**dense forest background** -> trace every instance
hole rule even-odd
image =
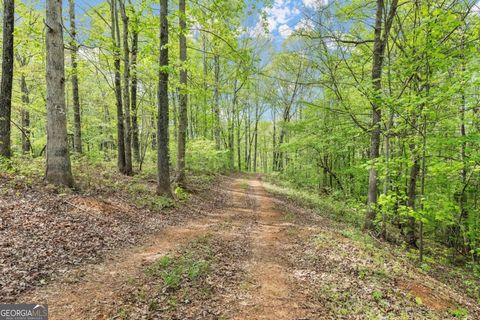
[[[406,246],[421,257],[442,249],[455,261],[476,268],[480,254],[480,217],[478,192],[480,181],[480,63],[479,59],[480,11],[474,0],[279,1],[180,0],[176,1],[124,0],[63,2],[57,1],[3,0],[2,75],[0,105],[1,170],[14,171],[21,167],[42,168],[47,157],[46,180],[73,187],[77,168],[100,163],[131,176],[146,170],[158,173],[158,194],[169,197],[187,187],[184,177],[193,171],[224,172],[241,171],[265,173],[274,179],[308,194],[321,194],[325,203],[352,208],[345,219],[386,240]],[[299,18],[289,26],[284,10],[295,11]]]

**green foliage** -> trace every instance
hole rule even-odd
[[[183,278],[187,278],[191,281],[194,281],[207,273],[209,269],[209,263],[204,260],[196,260],[191,257],[191,253],[177,258],[173,258],[169,256],[165,256],[159,259],[145,270],[146,274],[153,277],[161,278],[163,282],[163,286],[168,289],[178,289]]]
[[[426,263],[422,263],[420,266],[421,270],[427,273],[431,270],[431,266],[430,265]]]
[[[282,186],[277,185],[278,180],[274,177],[270,177],[275,184],[265,184],[267,191],[286,197],[290,200],[301,205],[306,205],[315,210],[322,215],[329,216],[337,220],[343,221],[358,227],[361,226],[363,214],[363,206],[352,199],[338,198],[334,195],[330,196],[316,194],[305,190],[296,189],[284,183]]]
[[[180,200],[186,200],[188,198],[188,194],[182,187],[178,186],[177,186],[174,191],[175,196]]]
[[[416,304],[421,305],[423,305],[423,301],[420,297],[416,296],[418,297],[415,297],[415,300]]]
[[[158,259],[152,264],[145,269],[145,273],[151,277],[162,279],[162,286],[167,289],[176,290],[180,288],[185,281],[195,282],[206,276],[210,270],[210,263],[207,257],[209,256],[210,248],[210,241],[208,236],[197,238],[191,243],[186,251],[179,255],[174,257],[166,255]]]
[[[221,172],[227,170],[228,166],[228,152],[224,150],[218,150],[215,145],[213,141],[202,139],[199,139],[190,141],[187,146],[187,163],[189,167],[193,170],[210,172],[215,173]]]
[[[158,211],[162,210],[162,209],[171,207],[175,205],[175,201],[170,198],[156,195],[152,194],[153,195],[146,195],[142,197],[139,198],[136,202],[136,204],[140,207],[147,208],[151,210]],[[133,194],[138,194],[135,191],[132,195],[133,198]]]
[[[480,126],[478,102],[480,64],[478,58],[478,33],[480,18],[464,1],[439,2],[434,0],[401,2],[386,41],[380,89],[375,88],[372,79],[372,58],[374,31],[370,22],[377,3],[358,0],[330,2],[306,28],[299,28],[279,46],[266,34],[253,34],[243,22],[260,15],[259,28],[269,22],[268,7],[272,1],[260,5],[239,1],[218,0],[187,4],[188,56],[186,63],[180,63],[178,36],[182,32],[177,24],[178,11],[170,11],[170,65],[165,68],[169,74],[171,166],[175,168],[178,127],[178,93],[188,93],[188,139],[186,162],[188,177],[197,171],[208,174],[193,177],[197,182],[208,183],[215,174],[242,170],[267,173],[280,187],[268,186],[272,190],[357,227],[364,225],[370,169],[375,169],[378,200],[372,207],[376,212],[374,234],[387,233],[387,238],[399,243],[408,243],[407,235],[419,235],[420,224],[426,243],[460,253],[463,263],[475,270],[480,259],[480,214],[478,196],[480,184]],[[121,179],[114,175],[117,149],[116,99],[112,79],[114,46],[112,42],[109,3],[101,0],[78,14],[78,25],[81,53],[78,57],[78,76],[80,80],[83,155],[70,155],[79,187],[106,185],[122,192],[137,206],[157,211],[175,204],[171,200],[155,195],[158,58],[158,14],[152,0],[140,0],[128,4],[129,32],[140,33],[136,69],[139,86],[135,115],[138,121],[140,157],[134,164],[136,177]],[[28,92],[26,101],[19,81],[14,80],[12,120],[13,160],[0,160],[0,173],[16,177],[1,188],[0,193],[10,192],[16,183],[30,185],[43,174],[46,143],[44,13],[36,0],[17,3],[15,27],[15,79],[25,78]],[[371,159],[372,105],[381,110],[379,158]],[[30,115],[29,136],[32,150],[21,156],[22,116],[26,111]],[[68,140],[72,148],[73,111],[68,107]],[[179,72],[184,68],[190,78],[187,86],[179,85]],[[71,84],[66,82],[66,104],[72,106]],[[175,188],[176,197],[181,200],[188,198],[184,190]],[[72,68],[67,62],[66,80],[71,80]]]
[[[240,188],[244,189],[242,190],[247,190],[249,188],[249,184],[248,181],[245,181],[243,180],[240,185]]]
[[[381,301],[383,298],[383,293],[380,291],[375,291],[372,293],[372,297],[377,301]]]
[[[457,308],[459,309],[450,310],[450,314],[454,317],[457,318],[464,318],[462,319],[468,318],[468,314],[469,314],[467,309],[461,308]]]

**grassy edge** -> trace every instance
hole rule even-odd
[[[270,193],[280,198],[286,199],[296,205],[305,208],[313,210],[318,215],[346,225],[340,232],[342,235],[355,241],[363,247],[370,247],[375,244],[384,247],[383,249],[388,250],[396,258],[401,259],[414,265],[419,272],[432,277],[449,286],[454,286],[459,292],[465,292],[467,296],[475,300],[480,304],[480,274],[476,274],[467,266],[456,266],[448,263],[446,259],[439,259],[438,253],[430,255],[425,255],[423,263],[418,263],[418,255],[417,250],[408,249],[404,246],[394,245],[380,240],[367,233],[362,231],[362,223],[364,216],[364,205],[360,204],[356,201],[349,199],[338,199],[333,196],[316,194],[305,190],[298,189],[286,182],[279,182],[275,177],[264,176],[264,188]]]

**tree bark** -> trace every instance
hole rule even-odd
[[[203,48],[202,59],[203,71],[202,75],[203,77],[202,82],[203,80],[203,98],[204,124],[203,133],[204,137],[207,137],[208,127],[208,114],[207,116],[208,109],[207,92],[208,88],[207,81],[208,72],[206,46],[206,37],[204,33],[202,36],[202,50]]]
[[[275,105],[272,109],[272,114],[273,114],[272,118],[273,126],[273,135],[272,139],[273,151],[273,157],[272,170],[275,171],[277,170],[277,135],[276,114],[276,110]]]
[[[188,125],[188,113],[187,107],[188,103],[187,86],[187,69],[186,65],[187,55],[187,45],[185,33],[187,32],[186,25],[186,0],[179,0],[179,28],[180,26],[179,44],[180,60],[182,64],[180,71],[180,80],[179,103],[179,120],[177,148],[177,182],[180,186],[185,187],[185,164],[186,142],[186,133]]]
[[[124,120],[122,100],[122,93],[120,69],[120,52],[118,20],[118,16],[116,0],[111,0],[111,32],[113,45],[114,65],[114,73],[115,91],[117,115],[117,140],[118,145],[117,148],[118,154],[117,165],[120,173],[125,174],[129,173],[126,169],[125,147],[124,126]]]
[[[376,166],[376,162],[379,156],[379,152],[381,135],[381,108],[379,100],[382,88],[381,80],[385,48],[389,33],[398,4],[398,0],[393,0],[389,12],[387,20],[385,24],[383,34],[382,31],[384,6],[384,0],[377,0],[377,6],[375,24],[375,31],[372,68],[372,82],[374,93],[374,97],[371,102],[372,112],[372,125],[370,154],[371,166],[369,172],[368,197],[367,202],[368,206],[364,224],[365,229],[373,229],[376,216],[377,194],[377,179],[378,181]]]
[[[26,107],[30,104],[29,92],[24,73],[23,75],[22,73],[21,80],[22,104],[21,116],[22,138],[22,154],[26,154],[30,153],[31,149],[30,132],[30,114]]]
[[[158,109],[157,132],[157,137],[158,141],[157,148],[157,167],[158,173],[157,194],[162,196],[173,197],[170,184],[169,155],[169,134],[168,130],[169,120],[169,105],[168,88],[169,74],[167,69],[169,64],[168,47],[168,0],[160,0],[160,43],[159,66],[160,64],[158,91]]]
[[[78,47],[76,37],[76,28],[75,5],[75,0],[69,0],[70,33],[71,39],[70,43],[71,57],[72,75],[71,79],[73,100],[74,122],[74,151],[79,154],[82,154],[81,123],[81,112],[79,95],[78,72],[78,62],[77,64]]]
[[[123,25],[123,39],[124,61],[124,70],[123,76],[124,80],[123,95],[124,114],[125,128],[124,126],[125,132],[124,136],[125,140],[125,175],[132,175],[133,171],[132,160],[132,141],[131,126],[130,103],[130,54],[128,38],[129,36],[129,19],[126,11],[125,0],[120,0],[121,13]]]
[[[253,172],[256,172],[257,168],[257,161],[258,141],[258,129],[259,115],[259,111],[258,100],[255,104],[255,119],[254,138],[254,149],[253,168]]]
[[[132,124],[132,146],[134,159],[138,164],[140,161],[140,152],[139,133],[137,113],[137,92],[138,88],[137,65],[138,43],[139,32],[138,34],[137,25],[135,25],[132,34],[131,64],[132,73],[131,90],[131,102]]]
[[[235,80],[234,83],[233,98],[231,107],[229,124],[228,133],[228,139],[229,159],[230,169],[233,170],[235,169],[235,156],[234,152],[235,134],[236,109],[237,99],[237,94],[238,90],[237,87],[237,80]],[[240,168],[240,162],[239,164],[239,170]]]
[[[410,171],[409,183],[408,188],[408,195],[407,205],[411,210],[415,210],[416,190],[417,183],[418,177],[420,170],[420,164],[418,158],[416,154],[413,146],[410,147],[412,154],[412,158],[413,162]],[[407,232],[406,236],[407,243],[412,247],[417,248],[416,222],[414,217],[409,217],[409,223]]]
[[[214,113],[214,136],[217,149],[221,149],[220,128],[220,117],[219,94],[219,88],[220,66],[220,57],[216,54],[214,57],[214,79],[215,83],[214,92],[214,105],[213,109]]]
[[[46,65],[47,105],[47,129],[46,180],[51,183],[64,186],[73,187],[74,183],[73,177],[71,171],[71,166],[68,147],[67,124],[65,97],[65,84],[64,51],[62,15],[62,0],[47,0],[46,7],[46,48],[47,52]]]
[[[4,0],[3,29],[3,41],[2,64],[2,75],[0,87],[0,156],[11,158],[11,111],[12,97],[13,77],[14,55],[14,5],[14,0]]]

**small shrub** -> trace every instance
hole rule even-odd
[[[196,259],[192,257],[193,252],[188,252],[178,258],[173,258],[167,255],[159,259],[145,270],[145,273],[150,276],[157,278],[161,278],[163,283],[163,287],[167,289],[177,289],[181,287],[182,279],[187,279],[194,282],[204,275],[209,271],[209,262],[202,259]],[[201,243],[202,239],[198,241]]]
[[[450,314],[454,317],[457,318],[467,318],[468,316],[468,310],[464,308],[457,308],[459,309],[450,310]]]
[[[383,299],[383,293],[381,291],[377,291],[377,290],[373,292],[372,295],[372,296],[377,302]]]
[[[176,197],[180,200],[186,200],[188,198],[188,194],[182,187],[178,186],[177,186],[174,191]]]

